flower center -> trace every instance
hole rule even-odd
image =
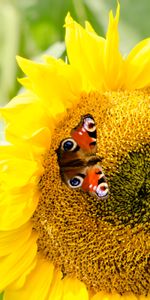
[[[150,184],[149,179],[150,167],[149,162],[150,154],[149,134],[150,130],[148,121],[149,111],[149,90],[130,92],[111,92],[101,95],[97,93],[83,94],[78,105],[69,110],[65,119],[61,120],[54,132],[52,142],[51,149],[45,154],[43,163],[45,171],[39,182],[41,194],[39,204],[33,216],[33,227],[39,233],[38,248],[40,252],[62,270],[64,274],[75,276],[84,282],[87,286],[95,291],[105,290],[107,292],[116,291],[121,294],[128,292],[133,292],[139,295],[148,293],[150,284],[150,277],[148,264],[149,254],[149,208]],[[92,114],[96,122],[97,128],[97,155],[103,157],[102,167],[107,178],[110,192],[108,198],[101,200],[87,194],[80,189],[71,189],[62,182],[58,163],[56,150],[63,139],[70,137],[70,131],[79,123],[81,115]]]

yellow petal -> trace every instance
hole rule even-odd
[[[125,295],[120,295],[116,293],[110,294],[109,294],[105,292],[100,292],[94,295],[94,296],[89,299],[92,300],[150,300],[150,296],[137,296],[130,293],[128,293]]]
[[[48,113],[55,118],[58,114],[63,113],[66,109],[66,104],[70,104],[76,99],[78,99],[80,87],[80,79],[79,74],[77,77],[77,72],[72,69],[72,67],[53,58],[49,58],[49,63],[37,63],[18,57],[17,59],[20,66],[24,72],[28,75],[32,91],[36,94],[46,107]],[[78,77],[78,82],[76,81]]]
[[[31,146],[33,147],[35,145],[36,145],[36,149],[34,148],[34,154],[36,150],[37,148],[38,153],[42,154],[47,150],[50,148],[51,139],[52,127],[51,125],[51,132],[48,127],[43,127],[42,129],[42,127],[36,130],[32,135],[28,141]]]
[[[16,290],[6,290],[5,294],[4,295],[4,300],[46,300],[47,298],[48,291],[50,287],[53,277],[53,273],[54,269],[53,265],[42,259],[38,258],[36,266],[32,271],[27,277],[25,284],[22,288],[15,291]]]
[[[56,92],[58,98],[62,99],[62,100],[65,105],[65,107],[70,107],[73,103],[74,101],[78,100],[79,97],[82,89],[82,83],[80,75],[78,71],[74,67],[69,65],[63,61],[64,60],[58,59],[58,60],[53,57],[49,56],[44,56],[44,59],[47,64],[52,68],[55,73],[56,78],[52,78],[54,79],[53,86],[55,89],[53,92],[55,98]],[[57,84],[59,81],[59,90]]]
[[[72,19],[70,15],[68,14],[65,21],[66,21],[65,28],[66,26],[66,43],[67,51],[70,63],[79,71],[82,77],[84,90],[85,89],[97,88],[102,89],[104,84],[103,82],[104,78],[104,68],[103,64],[104,48],[105,40],[94,33],[92,29],[87,24],[87,30],[84,29]]]
[[[30,266],[36,255],[37,249],[36,241],[37,237],[33,232],[29,239],[18,248],[16,248],[14,252],[13,252],[9,255],[2,258],[0,258],[0,290],[2,291],[9,285],[18,278],[22,275],[22,273],[26,271]]]
[[[30,265],[24,273],[20,275],[20,277],[14,281],[8,286],[8,290],[16,290],[22,288],[24,286],[26,279],[26,278],[31,272],[35,267],[37,263],[37,256],[35,256],[35,257]]]
[[[94,29],[91,24],[87,21],[85,21],[85,27],[86,31],[90,32],[91,33],[95,34],[95,38],[97,35]]]
[[[132,50],[128,56],[126,60],[126,68],[125,79],[126,77],[124,88],[129,89],[137,89],[145,87],[150,85],[150,38],[144,40],[135,46]]]
[[[66,277],[65,279],[64,277],[63,283],[64,287],[63,288],[63,295],[62,300],[87,300],[89,299],[88,294],[88,292],[85,285],[80,281],[79,280],[74,278]]]
[[[0,257],[8,255],[12,253],[18,248],[20,247],[28,241],[32,231],[32,227],[30,222],[27,222],[27,223],[20,227],[14,230],[6,231],[0,231]]]
[[[15,145],[10,145],[12,144],[6,145],[2,145],[0,148],[0,161],[5,160],[9,161],[8,162],[13,160],[13,158],[15,159],[17,158],[21,160],[22,159],[29,161],[31,161],[31,162],[35,160],[34,156],[34,152],[33,152],[31,147],[25,143],[19,143],[19,140],[18,143]],[[38,169],[41,164],[39,163],[41,162],[37,162]]]
[[[27,93],[19,95],[9,102],[5,107],[0,109],[1,114],[7,123],[6,134],[6,139],[12,143],[18,140],[29,141],[33,145],[44,148],[48,149],[50,143],[51,135],[51,131],[53,128],[53,119],[47,114],[47,110],[43,105],[41,101],[40,101],[31,93]],[[42,129],[42,134],[37,141],[32,138]]]
[[[7,190],[3,192],[1,190],[0,201],[0,216],[1,214],[0,223],[0,230],[8,230],[15,229],[27,222],[30,219],[34,212],[37,206],[39,198],[39,192],[35,190],[35,186],[31,184],[17,190],[19,192],[10,190],[8,192]]]
[[[27,90],[32,90],[32,84],[28,77],[23,77],[25,78],[17,78],[18,82]]]
[[[37,181],[37,177],[41,174],[40,170],[38,169],[38,165],[36,161],[29,161],[29,160],[12,157],[12,159],[0,161],[0,175],[1,183],[4,188],[11,189],[17,187],[21,187],[28,184],[32,181],[33,182]]]
[[[56,270],[54,273],[53,278],[52,284],[51,285],[50,290],[48,294],[47,300],[62,300],[63,290],[63,285],[62,274],[61,272]]]
[[[145,296],[139,296],[139,299],[137,300],[150,300],[150,292],[149,295]]]
[[[123,300],[121,296],[119,294],[115,294],[111,295],[113,294],[109,294],[105,292],[99,292],[96,294],[91,298],[89,299],[92,300]]]
[[[137,298],[139,297],[134,295],[129,293],[129,294],[122,296],[122,299],[120,300],[140,300]]]
[[[118,2],[117,12],[115,17],[113,17],[112,11],[110,12],[109,19],[109,24],[106,39],[104,54],[105,75],[105,88],[107,89],[114,90],[119,89],[122,85],[123,74],[124,68],[124,62],[119,50],[119,43],[118,24],[119,18],[120,6]]]
[[[43,170],[41,161],[36,161],[33,153],[31,148],[28,145],[24,144],[18,144],[17,146],[9,145],[4,145],[0,147],[0,179],[1,185],[3,188],[3,190],[13,189],[21,187],[31,183],[31,182],[37,184],[38,179],[41,174],[42,174]]]
[[[109,294],[109,293],[104,292],[100,292],[98,293],[91,298],[89,299],[92,300],[138,300],[140,299],[136,296],[132,294],[127,294],[122,296],[116,293]],[[143,299],[143,300],[147,300],[145,299],[147,298]]]
[[[40,161],[35,161],[35,159],[31,149],[24,144],[15,146],[10,145],[0,146],[0,211],[1,215],[0,222],[0,230],[6,230],[13,229],[18,227],[25,223],[32,215],[37,205],[39,197],[39,192],[37,189],[37,185],[39,178],[43,171],[43,169]]]

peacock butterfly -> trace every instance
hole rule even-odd
[[[93,117],[91,114],[87,114],[83,116],[82,115],[80,123],[71,131],[71,137],[63,139],[60,144],[58,149],[56,150],[58,157],[58,161],[60,169],[60,173],[62,180],[66,183],[68,187],[75,189],[76,188],[80,188],[84,191],[96,196],[101,199],[107,197],[108,193],[108,185],[104,174],[100,165],[101,160],[103,159],[96,155],[97,145],[96,146],[97,138],[96,125]]]

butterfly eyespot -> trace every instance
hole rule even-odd
[[[100,197],[104,197],[108,195],[108,185],[105,181],[104,183],[100,183],[97,188],[96,191],[97,195]]]
[[[96,126],[94,120],[90,117],[86,117],[84,120],[84,124],[83,125],[85,129],[86,130],[90,132],[94,132],[96,130]]]
[[[75,142],[76,141],[70,138],[63,140],[61,146],[62,150],[65,151],[72,151],[77,147],[77,143]]]
[[[76,176],[68,180],[68,183],[71,188],[77,188],[81,187],[81,186],[83,182],[83,178],[80,176]]]

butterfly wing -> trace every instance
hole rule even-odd
[[[87,160],[86,156],[89,155],[96,154],[96,140],[97,136],[96,131],[96,125],[93,117],[89,114],[86,115],[82,117],[80,122],[71,132],[71,137],[66,139],[62,140],[59,147],[56,151],[58,156],[58,160],[60,167],[70,166],[71,163],[73,167],[76,161],[82,160],[82,167],[83,165],[83,160],[84,162]]]
[[[97,164],[93,166],[92,166],[87,169],[87,172],[82,184],[82,187],[83,191],[90,193],[97,196],[98,198],[102,198],[107,197],[108,193],[108,185],[104,174],[101,167]]]
[[[81,120],[77,127],[76,127],[71,131],[71,135],[72,137],[76,142],[80,148],[81,149],[86,153],[93,154],[91,153],[96,153],[96,138],[97,140],[96,126],[94,118],[89,113],[81,118]]]
[[[70,187],[72,188],[76,188],[81,187],[84,177],[85,179],[86,173],[87,163],[87,159],[83,152],[81,150],[79,146],[73,138],[69,138],[62,140],[59,147],[56,152],[57,152],[59,165],[60,167],[60,172],[62,180]]]
[[[108,186],[104,175],[100,166],[98,165],[101,159],[95,155],[96,153],[96,140],[97,136],[96,131],[96,125],[93,117],[89,113],[81,118],[80,123],[71,132],[71,137],[61,141],[60,145],[57,151],[59,165],[60,167],[60,172],[62,179],[69,187],[74,188],[81,188],[85,191],[93,194],[101,198],[107,195],[108,191]]]

